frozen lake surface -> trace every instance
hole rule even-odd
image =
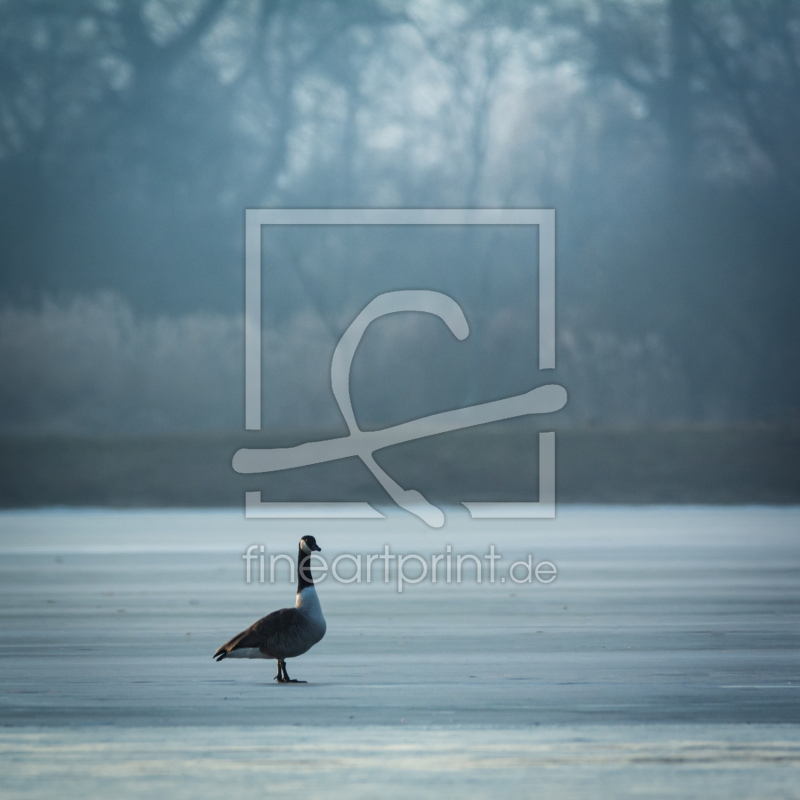
[[[800,797],[800,509],[769,507],[560,507],[557,520],[479,522],[452,508],[445,527],[437,531],[398,511],[387,519],[327,522],[248,520],[235,511],[33,511],[0,513],[0,720],[0,787],[19,797],[260,795],[301,790],[311,797],[460,797],[502,792],[506,797],[558,796]],[[325,640],[287,668],[308,685],[274,685],[274,661],[212,661],[214,648],[261,616],[295,600],[285,561],[276,563],[276,583],[269,582],[269,555],[294,555],[302,534],[314,533],[330,566],[337,555],[362,556],[361,581],[344,584],[330,575],[317,586],[329,628]],[[396,559],[386,583],[383,560],[372,560],[370,584],[366,582],[366,556],[382,553],[386,544],[394,555],[419,555],[429,569],[425,578],[398,591]],[[552,562],[559,572],[553,583],[514,583],[507,575],[511,563],[532,554],[531,563]],[[248,585],[242,556],[250,544],[265,547],[265,583],[254,559]],[[480,583],[472,559],[462,559],[462,582],[456,583],[457,557],[468,553],[483,561]],[[420,559],[407,559],[404,572],[412,581],[420,575]],[[347,556],[337,566],[341,577],[353,577],[355,562]],[[486,555],[492,545],[499,556],[492,584]],[[436,584],[431,581],[431,556],[439,555]],[[446,556],[451,555],[451,583],[446,580]],[[514,577],[525,578],[528,569],[518,564]]]

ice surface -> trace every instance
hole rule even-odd
[[[557,520],[478,522],[451,508],[444,528],[434,531],[400,511],[381,521],[250,521],[235,511],[29,511],[0,513],[0,763],[0,786],[22,797],[109,796],[262,796],[269,789],[329,797],[478,796],[626,796],[646,790],[655,797],[797,797],[800,769],[800,509],[769,507],[584,507],[560,508]],[[275,685],[270,661],[212,662],[215,647],[265,613],[295,601],[285,564],[278,564],[276,584],[269,584],[269,554],[294,554],[302,534],[314,533],[329,563],[339,554],[379,554],[387,543],[394,554],[445,554],[450,544],[454,579],[447,584],[440,560],[437,584],[427,579],[397,591],[396,569],[384,584],[382,560],[373,562],[371,581],[345,585],[328,577],[317,586],[329,629],[323,642],[287,667],[308,685]],[[511,561],[528,555],[555,563],[559,575],[552,584],[502,582]],[[460,585],[455,582],[455,557],[469,553],[484,556],[492,543],[499,554],[495,584],[488,583],[486,560],[480,584],[466,561]],[[242,555],[250,544],[266,546],[266,582],[260,585],[256,561],[247,585]],[[339,572],[353,574],[346,559]]]

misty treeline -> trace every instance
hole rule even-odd
[[[386,237],[380,244],[356,237],[265,241],[265,424],[300,426],[341,424],[327,383],[330,355],[345,326],[370,297],[389,288],[440,288],[463,305],[473,328],[468,346],[456,343],[436,320],[408,319],[377,323],[354,366],[354,399],[364,418],[378,424],[559,381],[571,392],[563,421],[630,423],[789,420],[800,406],[797,312],[800,198],[800,4],[791,0],[619,0],[361,2],[238,0],[0,0],[0,423],[6,431],[189,430],[242,425],[243,218],[246,207],[551,207],[557,209],[558,370],[536,372],[535,268],[526,256],[536,241],[461,232],[427,247]]]

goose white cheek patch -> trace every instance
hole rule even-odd
[[[303,541],[301,543],[301,548],[303,552],[310,555],[312,551],[306,543],[307,542]]]

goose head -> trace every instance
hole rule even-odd
[[[307,555],[309,555],[313,552],[318,552],[322,550],[317,544],[314,536],[308,535],[301,538],[299,545],[301,550]]]

